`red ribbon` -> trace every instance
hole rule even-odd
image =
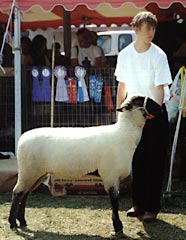
[[[77,102],[77,89],[76,80],[72,78],[68,78],[68,103],[71,103],[76,104]]]
[[[111,95],[110,86],[106,86],[104,87],[105,95],[105,101],[107,105],[107,110],[110,111],[108,110],[113,110],[114,108],[114,107]]]

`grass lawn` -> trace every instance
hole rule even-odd
[[[11,201],[11,193],[4,193],[0,195],[0,212],[1,216],[0,231],[0,240],[85,240],[96,240],[121,239],[121,238],[114,236],[113,226],[112,225],[110,203],[108,197],[84,197],[70,196],[53,198],[47,188],[42,186],[29,196],[26,209],[26,216],[28,227],[23,229],[19,228],[16,230],[10,230],[7,218],[8,218]],[[121,196],[120,203],[120,217],[123,223],[125,236],[124,239],[159,240],[186,240],[186,182],[174,182],[172,188],[172,196],[169,198],[162,198],[162,209],[156,222],[148,224],[144,224],[135,218],[126,218],[126,212],[131,205],[131,199],[128,192]]]

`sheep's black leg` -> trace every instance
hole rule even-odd
[[[20,226],[24,227],[27,226],[25,218],[25,208],[26,202],[29,192],[27,192],[23,197],[19,206],[17,216],[18,221],[19,219],[20,225]]]
[[[118,211],[119,209],[119,200],[118,202],[119,195],[117,191],[116,191],[114,187],[111,187],[108,192],[109,194],[110,199],[112,207],[112,219],[114,228],[116,233],[123,233],[123,226],[121,220],[120,220]]]
[[[16,220],[19,209],[19,205],[23,196],[24,193],[22,192],[18,192],[20,193],[13,193],[12,202],[11,208],[10,211],[9,219],[8,219],[10,224],[10,228],[16,228],[17,226]]]

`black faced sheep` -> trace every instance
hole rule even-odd
[[[112,125],[81,128],[42,128],[34,129],[23,134],[20,138],[18,145],[17,157],[18,165],[18,180],[13,192],[12,202],[9,219],[10,227],[15,229],[17,226],[16,219],[18,219],[21,226],[26,226],[25,211],[26,200],[29,193],[32,190],[39,184],[48,173],[57,175],[63,178],[76,179],[96,170],[98,170],[99,174],[103,181],[104,186],[109,195],[112,207],[112,215],[113,225],[116,233],[122,233],[123,226],[118,214],[118,205],[119,181],[129,175],[131,171],[131,165],[134,152],[140,140],[145,122],[149,115],[154,115],[161,114],[161,107],[150,98],[142,96],[134,96],[123,103],[119,109],[118,122]]]

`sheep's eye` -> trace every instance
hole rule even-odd
[[[128,103],[125,108],[127,109],[125,110],[129,110],[132,109],[132,105]]]

